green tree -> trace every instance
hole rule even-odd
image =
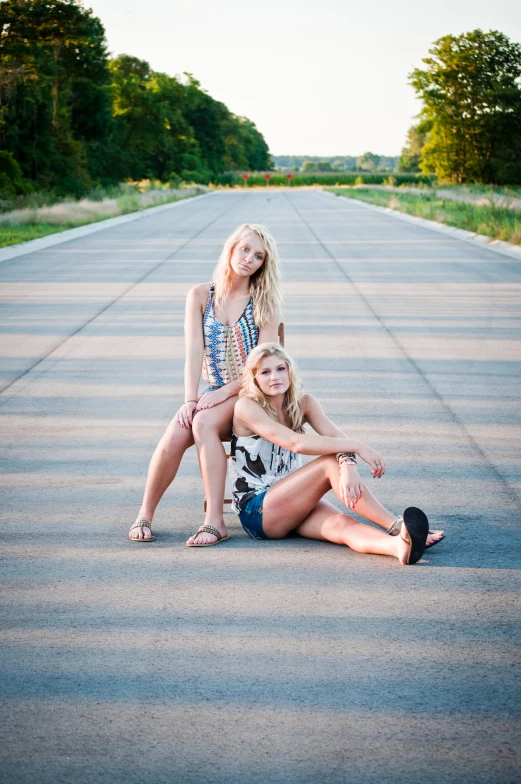
[[[0,150],[0,194],[10,196],[26,193],[30,188],[27,183],[23,180],[21,168],[10,152]]]
[[[108,61],[104,29],[99,19],[83,8],[81,0],[4,0],[0,5],[0,150],[4,151],[1,183],[6,182],[10,170],[17,192],[29,188],[31,179],[39,188],[80,195],[95,183],[107,184],[128,178],[183,179],[206,182],[228,169],[262,170],[270,167],[270,156],[265,140],[250,119],[233,115],[224,104],[213,99],[190,74],[185,74],[184,79],[153,71],[147,62],[124,54]]]
[[[457,37],[450,35],[438,39],[429,51],[430,57],[424,58],[425,69],[415,69],[410,75],[410,82],[423,102],[421,117],[430,123],[430,134],[421,154],[421,168],[424,173],[434,172],[440,179],[457,182],[521,183],[521,89],[519,83],[521,72],[521,46],[497,31],[484,32],[478,29]]]
[[[424,121],[410,127],[407,134],[406,143],[401,153],[397,167],[397,172],[420,172],[420,168],[422,151],[428,138],[428,134],[430,127],[430,121]]]
[[[64,191],[80,193],[91,183],[89,156],[101,156],[98,146],[110,135],[110,100],[105,86],[108,78],[105,33],[101,22],[74,0],[5,0],[0,5],[0,146],[12,153],[26,177],[36,180],[41,187],[56,187]]]
[[[357,158],[356,163],[357,169],[369,171],[375,171],[377,168],[381,160],[380,156],[374,154],[370,152],[366,152],[361,156]]]
[[[147,62],[127,55],[120,55],[109,63],[111,77],[110,88],[113,106],[115,147],[118,151],[118,168],[122,177],[138,180],[145,178],[156,178],[164,181],[174,174],[181,174],[185,168],[197,170],[200,164],[200,151],[192,130],[183,113],[185,98],[185,88],[178,80],[165,74],[152,71]]]

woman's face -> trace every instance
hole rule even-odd
[[[255,376],[256,381],[263,394],[270,397],[283,394],[287,391],[290,385],[289,371],[286,362],[276,355],[269,355],[261,360],[257,369]]]
[[[250,277],[263,265],[266,254],[263,244],[259,236],[256,232],[250,231],[243,236],[235,246],[231,254],[230,263],[233,270],[239,277]]]

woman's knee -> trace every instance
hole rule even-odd
[[[176,451],[181,448],[185,449],[189,446],[193,444],[192,428],[183,428],[174,418],[167,427],[161,439],[160,443],[164,451],[167,452]]]
[[[223,430],[223,423],[213,410],[205,410],[197,413],[192,422],[192,431],[195,440],[200,441],[208,439],[217,439],[221,437],[221,430]]]
[[[338,535],[340,535],[348,531],[355,521],[351,518],[347,517],[344,513],[338,512],[338,514],[333,515],[328,522],[332,527]]]

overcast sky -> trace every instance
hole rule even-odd
[[[263,134],[273,154],[316,155],[358,155],[368,150],[385,155],[399,154],[408,128],[420,107],[407,80],[408,73],[426,56],[431,43],[444,34],[459,34],[478,28],[499,30],[515,41],[521,42],[521,4],[516,0],[395,0],[243,0],[84,0],[105,25],[110,53],[126,53],[148,61],[153,69],[173,75],[186,71],[192,73],[211,96],[225,103],[233,113],[251,118]]]

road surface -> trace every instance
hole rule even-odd
[[[2,733],[0,779],[7,784],[113,784],[316,784],[507,784],[520,780],[519,622],[521,383],[521,264],[515,260],[318,191],[270,190],[220,193],[0,264],[2,355],[0,407],[3,470],[2,539]],[[386,476],[372,485],[383,502],[398,513],[407,505],[420,505],[448,537],[412,568],[402,568],[395,559],[357,554],[337,545],[296,539],[255,543],[244,534],[234,514],[226,518],[233,539],[213,549],[187,549],[183,543],[202,521],[203,496],[195,453],[189,452],[153,523],[157,539],[150,547],[129,543],[126,534],[139,506],[149,456],[183,397],[183,305],[189,287],[209,279],[224,239],[241,222],[264,222],[277,238],[284,266],[286,346],[298,360],[307,389],[317,395],[334,421],[382,451],[389,465]]]

